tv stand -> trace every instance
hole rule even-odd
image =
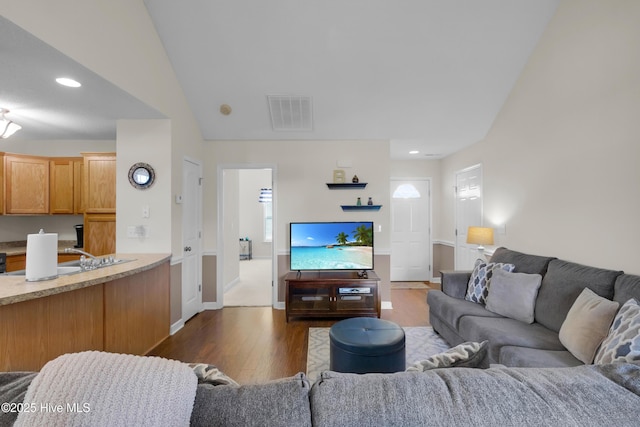
[[[381,304],[379,290],[379,279],[374,270],[360,272],[353,271],[343,272],[290,272],[285,276],[286,290],[286,321],[293,317],[356,317],[360,316],[373,317],[380,317]]]

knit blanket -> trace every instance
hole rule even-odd
[[[161,426],[188,426],[197,388],[197,377],[189,366],[180,362],[154,357],[146,357],[89,351],[63,355],[47,363],[33,380],[26,393],[22,410],[18,416],[15,426]]]

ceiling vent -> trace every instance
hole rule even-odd
[[[274,95],[267,95],[271,117],[272,127],[274,131],[313,131],[312,101],[312,97],[308,96]]]

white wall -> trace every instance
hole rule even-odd
[[[311,221],[372,220],[382,227],[382,232],[375,235],[376,252],[389,253],[389,141],[210,141],[205,143],[205,162],[209,165],[216,164],[271,163],[277,165],[275,197],[277,213],[277,252],[288,253],[288,224],[293,221]],[[206,212],[204,250],[208,252],[216,250],[216,209],[217,191],[215,187],[216,171],[212,166],[205,169],[204,208]],[[337,161],[351,162],[352,167],[344,168],[349,179],[355,174],[368,186],[362,190],[329,190],[325,183],[333,181],[333,170],[338,168]],[[373,197],[374,203],[384,205],[379,212],[343,212],[339,205],[354,204],[359,195],[366,204],[367,197]]]
[[[223,259],[224,264],[223,269],[223,285],[227,286],[239,279],[239,193],[239,171],[235,169],[228,169],[223,171],[224,176],[223,181],[224,214],[225,222],[223,234],[223,244],[225,249]]]
[[[120,253],[136,253],[171,252],[171,212],[172,198],[166,196],[171,194],[171,124],[169,120],[119,120],[117,131],[117,186],[116,251]],[[130,166],[142,162],[147,163],[155,170],[155,181],[151,187],[141,190],[130,185],[128,178]],[[145,237],[128,238],[127,229],[132,226],[145,226],[149,234]],[[148,208],[149,216],[144,218],[143,208]]]
[[[442,161],[442,210],[438,238],[453,241],[454,219],[453,187],[455,171],[477,163],[483,163],[484,183],[484,211],[486,224],[506,224],[506,234],[497,236],[497,244],[525,252],[555,256],[576,262],[639,274],[640,208],[639,186],[640,182],[640,54],[640,2],[626,0],[563,0],[485,140]]]

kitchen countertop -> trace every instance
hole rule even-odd
[[[171,254],[115,254],[114,257],[118,259],[133,260],[111,266],[89,271],[62,276],[52,280],[33,282],[27,282],[24,276],[18,276],[0,275],[0,305],[6,305],[75,290],[107,282],[136,274],[143,271],[151,269],[165,262],[170,260]]]
[[[0,253],[6,253],[7,256],[22,255],[26,255],[26,241],[17,241],[13,242],[0,242]],[[76,240],[58,240],[58,253],[64,253],[64,249],[69,247],[73,248],[77,242]]]

